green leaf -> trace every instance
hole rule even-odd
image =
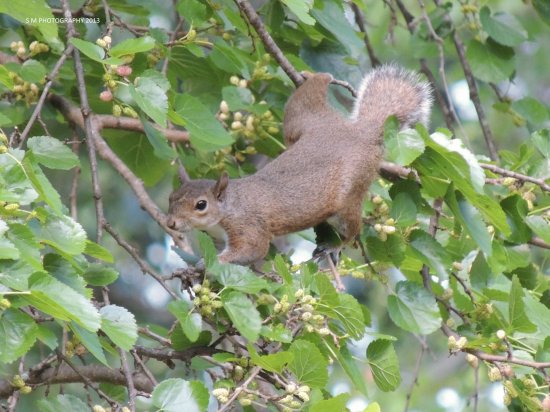
[[[189,304],[184,301],[181,300],[177,301],[171,301],[168,305],[168,310],[177,318],[181,325],[183,331],[185,335],[191,342],[195,342],[199,337],[202,330],[202,318],[200,314],[195,312],[190,312]]]
[[[9,223],[9,230],[7,234],[8,239],[12,242],[20,253],[20,258],[24,260],[36,270],[40,270],[43,268],[41,258],[40,249],[43,247],[37,241],[35,235],[29,227],[25,225],[17,223]]]
[[[407,331],[424,335],[430,334],[437,330],[441,325],[442,320],[434,296],[419,284],[411,281],[399,281],[396,286],[396,294],[388,296],[388,309],[390,317],[397,326]]]
[[[376,402],[371,402],[373,403],[369,403],[369,404],[365,410],[362,412],[381,412],[381,408],[379,404]]]
[[[416,130],[412,129],[407,129],[396,134],[392,134],[385,142],[387,160],[403,166],[406,166],[413,162],[418,156],[424,152],[425,148],[425,142]]]
[[[296,377],[298,382],[302,384],[306,384],[313,388],[324,388],[328,381],[328,364],[317,347],[311,342],[303,340],[295,340],[290,346],[288,351],[293,354],[293,360],[288,364],[288,368]]]
[[[162,178],[170,168],[170,162],[157,158],[154,154],[154,150],[147,138],[144,134],[125,133],[117,131],[116,137],[108,138],[108,142],[112,149],[137,176],[142,179],[146,186],[153,186]]]
[[[543,217],[539,216],[529,216],[524,219],[526,223],[536,235],[546,242],[550,244],[550,225]]]
[[[528,38],[527,33],[518,20],[514,17],[506,13],[498,13],[492,16],[488,7],[484,6],[480,11],[479,16],[484,30],[497,42],[505,46],[515,47],[524,41]]]
[[[106,266],[102,264],[92,263],[88,267],[82,275],[85,280],[89,285],[96,286],[105,286],[110,284],[117,280],[119,274],[117,270],[111,267]]]
[[[20,22],[37,28],[42,34],[47,42],[58,51],[62,46],[58,38],[58,29],[57,24],[50,8],[45,0],[30,0],[22,2],[6,0],[0,0],[0,12],[9,15]]]
[[[205,151],[214,151],[225,147],[233,143],[233,138],[222,126],[213,114],[196,98],[188,94],[181,94],[176,97],[175,104],[176,113],[184,119],[190,135],[191,144],[198,150]]]
[[[70,43],[86,56],[94,61],[104,64],[119,65],[124,63],[124,59],[114,57],[110,58],[105,58],[105,50],[99,46],[93,43],[80,39],[74,37],[70,39]]]
[[[236,291],[232,291],[222,295],[222,299],[223,305],[233,324],[241,334],[243,336],[252,342],[257,341],[261,327],[261,319],[259,313],[254,305],[245,294]]]
[[[38,329],[33,319],[28,315],[16,309],[8,309],[3,312],[0,317],[0,363],[10,363],[22,356],[31,348],[36,340],[38,333]]]
[[[27,144],[28,148],[32,151],[34,158],[41,164],[49,168],[53,169],[68,170],[79,165],[79,160],[75,153],[67,146],[57,139],[47,136],[35,136],[28,139]]]
[[[283,278],[284,283],[288,285],[292,285],[292,276],[287,265],[281,255],[277,254],[273,260],[273,263],[275,271]]]
[[[288,343],[292,342],[292,333],[281,324],[278,324],[272,327],[267,325],[263,325],[261,329],[261,335],[270,340],[279,342]]]
[[[172,160],[176,158],[177,154],[173,148],[169,145],[167,140],[160,131],[155,128],[142,116],[141,119],[144,129],[146,135],[154,150],[154,154],[160,159]]]
[[[159,125],[166,128],[168,105],[168,101],[164,84],[159,84],[158,78],[153,76],[141,76],[136,78],[135,85],[130,85],[130,93],[140,108],[145,113]]]
[[[451,184],[445,198],[447,204],[453,213],[454,216],[476,242],[482,251],[488,256],[490,256],[492,252],[492,244],[491,237],[480,215],[478,210],[473,207],[463,196],[460,192],[454,190],[454,185]]]
[[[248,107],[254,103],[254,97],[250,89],[246,88],[239,87],[233,86],[227,86],[222,89],[222,96],[228,105],[230,111],[235,111],[250,108]]]
[[[313,19],[309,13],[312,7],[313,1],[299,0],[281,0],[283,4],[285,4],[296,16],[301,22],[307,25],[315,25],[315,19]]]
[[[76,255],[84,252],[86,244],[86,234],[81,225],[67,216],[49,216],[45,225],[43,226],[41,235],[42,241],[57,249],[63,254]]]
[[[550,131],[547,129],[543,129],[535,132],[531,135],[531,139],[534,145],[545,158],[550,158]]]
[[[238,52],[238,49],[228,46],[224,41],[219,40],[215,42],[214,47],[209,56],[209,58],[215,66],[224,71],[231,74],[247,72],[247,68]]]
[[[532,0],[532,2],[533,6],[538,13],[541,18],[546,24],[550,25],[550,4],[546,1],[548,0]]]
[[[489,38],[485,44],[483,44],[476,40],[472,40],[468,45],[466,55],[467,59],[470,63],[473,74],[479,79],[483,81],[497,83],[509,79],[515,70],[515,66],[514,50],[508,47],[500,45]]]
[[[61,214],[62,206],[60,195],[51,184],[38,165],[34,162],[32,153],[29,151],[23,160],[22,165],[28,179],[32,184],[33,187],[39,195],[41,200],[42,200],[52,208],[55,213]]]
[[[13,90],[13,86],[14,86],[13,80],[9,77],[9,72],[10,72],[7,68],[2,65],[0,65],[0,83],[10,90]]]
[[[529,211],[528,208],[527,203],[519,194],[514,194],[502,200],[501,203],[502,208],[506,214],[508,223],[512,231],[507,240],[517,243],[526,243],[531,239],[532,235],[530,228],[526,224],[524,220]]]
[[[84,253],[85,254],[108,263],[113,263],[114,259],[111,253],[107,249],[100,245],[90,240],[86,240],[85,248]]]
[[[285,351],[281,351],[276,353],[260,356],[251,344],[248,344],[247,347],[249,351],[251,361],[256,365],[267,371],[281,374],[283,369],[288,363],[292,361],[294,356],[291,352]]]
[[[530,123],[535,126],[539,126],[545,123],[545,122],[549,117],[549,113],[547,107],[538,101],[538,100],[531,97],[525,97],[521,99],[512,102],[512,109],[514,110],[527,120]]]
[[[52,350],[55,350],[59,345],[58,339],[56,335],[53,330],[43,324],[37,324],[37,338]]]
[[[345,412],[349,410],[345,406],[351,395],[347,393],[343,393],[329,399],[323,400],[312,405],[308,412]]]
[[[452,260],[448,253],[439,242],[427,233],[419,229],[412,231],[410,238],[410,247],[413,251],[414,256],[432,269],[442,279],[447,279],[448,277],[447,271],[451,264]]]
[[[390,262],[397,267],[399,267],[405,258],[405,251],[406,247],[400,235],[392,234],[387,237],[386,241],[382,241],[378,236],[370,236],[366,238],[366,243],[370,258],[373,260],[385,262]]]
[[[363,365],[359,364],[356,357],[351,354],[346,346],[337,348],[333,342],[325,340],[325,344],[331,348],[331,353],[335,354],[338,361],[344,371],[354,385],[357,390],[366,397],[368,397],[366,382],[363,373]]]
[[[339,294],[339,305],[332,308],[338,318],[342,323],[347,333],[354,339],[359,339],[364,335],[365,327],[365,320],[361,306],[354,297],[348,294]]]
[[[367,358],[376,384],[380,390],[386,392],[395,390],[399,385],[401,381],[398,359],[391,341],[383,339],[377,339],[369,344],[367,351]]]
[[[20,258],[20,253],[18,249],[12,242],[5,238],[0,238],[0,259],[7,259],[16,260]]]
[[[396,222],[396,226],[401,227],[409,227],[415,224],[416,222],[417,207],[413,199],[409,193],[403,192],[402,193],[398,193],[392,201],[390,215]]]
[[[509,312],[508,314],[510,327],[515,331],[522,332],[534,332],[537,330],[537,326],[531,322],[525,310],[523,301],[524,293],[517,275],[513,275],[512,280],[512,286],[510,290],[509,305]]]
[[[29,287],[31,294],[23,296],[23,299],[40,310],[58,319],[67,321],[73,320],[86,329],[94,332],[98,330],[100,326],[100,316],[93,304],[83,296],[48,274],[43,272],[35,272],[29,279]]]
[[[57,412],[61,411],[80,412],[89,412],[90,408],[80,399],[73,395],[63,395],[59,394],[55,399],[45,398],[38,400],[37,403],[38,409],[42,412]]]
[[[46,69],[40,62],[31,59],[24,62],[19,72],[19,76],[25,81],[31,83],[39,83],[43,81],[47,73]]]
[[[130,350],[137,340],[137,327],[134,315],[125,308],[113,304],[100,308],[101,320],[101,329],[111,340],[117,346],[127,351]]]
[[[100,341],[98,336],[95,332],[91,332],[81,327],[74,322],[70,322],[69,326],[72,331],[79,340],[93,356],[103,364],[107,366],[110,366],[106,358]]]
[[[340,302],[339,296],[340,296],[334,287],[331,281],[326,274],[322,273],[317,273],[314,278],[315,285],[319,296],[319,300],[322,305],[326,305],[332,308],[338,306]]]
[[[211,271],[219,282],[227,288],[247,293],[256,293],[263,289],[269,289],[269,283],[255,274],[248,268],[243,266],[230,264],[218,264],[211,268]]]
[[[212,238],[205,233],[201,231],[195,231],[196,239],[197,237],[199,249],[204,260],[205,267],[209,269],[213,268],[218,262],[217,255],[217,251]]]
[[[181,379],[171,378],[163,381],[157,385],[152,393],[152,403],[154,407],[163,412],[204,412],[208,409],[209,393],[204,384],[198,381],[188,381]]]
[[[344,49],[344,56],[353,55],[357,55],[357,51],[361,49],[364,45],[361,41],[357,33],[349,23],[342,2],[334,0],[328,0],[321,2],[316,2],[315,6],[311,9],[310,13],[324,29],[331,33],[340,43],[337,47],[346,47],[347,53]]]
[[[109,52],[110,56],[115,57],[119,57],[132,54],[148,51],[154,48],[155,44],[155,40],[149,36],[142,36],[144,37],[133,38],[125,40],[116,45],[111,48]]]

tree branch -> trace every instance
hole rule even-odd
[[[528,182],[533,183],[541,187],[544,191],[550,192],[550,185],[545,182],[544,180],[535,178],[519,173],[511,171],[504,169],[492,164],[480,163],[481,167],[494,173],[500,175],[514,178],[524,182]]]
[[[75,383],[83,382],[82,376],[86,376],[89,381],[99,383],[103,382],[118,385],[126,385],[126,379],[124,375],[120,370],[101,365],[92,365],[76,366],[74,371],[69,365],[65,364],[58,368],[50,366],[36,374],[30,374],[26,384],[33,385]],[[135,373],[132,376],[133,382],[138,390],[149,393],[153,390],[153,386],[145,374]],[[17,390],[8,380],[2,379],[0,382],[0,398],[6,398]]]

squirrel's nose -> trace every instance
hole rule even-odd
[[[176,229],[176,222],[174,218],[170,217],[168,217],[167,222],[167,226],[171,229]]]

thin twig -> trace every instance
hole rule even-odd
[[[103,221],[103,227],[124,250],[126,250],[135,261],[144,273],[148,274],[161,284],[162,287],[169,293],[171,297],[175,299],[179,299],[177,294],[168,287],[164,278],[157,272],[144,260],[140,256],[137,250],[131,245],[122,238],[112,227],[107,221]]]
[[[544,191],[550,192],[550,185],[545,182],[544,180],[540,179],[534,178],[530,176],[504,169],[492,164],[480,163],[481,167],[494,173],[500,175],[514,178],[522,181],[527,182],[533,183],[541,187]]]
[[[352,1],[350,3],[352,10],[354,14],[355,21],[361,32],[363,33],[365,46],[370,60],[372,68],[382,65],[380,61],[376,56],[373,49],[370,41],[368,35],[365,24],[365,19],[364,15],[362,11],[356,3]]]
[[[47,82],[45,84],[40,97],[34,109],[32,114],[20,136],[20,140],[19,147],[22,147],[34,123],[38,117],[42,109],[49,91],[59,71],[63,65],[68,56],[75,50],[72,44],[68,44],[64,51],[56,63],[51,71],[46,77]]]
[[[418,383],[419,376],[421,363],[424,355],[427,349],[427,345],[424,339],[419,342],[421,343],[420,350],[417,356],[415,367],[413,373],[413,379],[409,389],[406,395],[406,401],[404,409],[404,412],[407,412],[409,408],[411,397],[412,399],[412,394],[415,388]]]
[[[158,385],[158,381],[157,381],[152,373],[141,358],[136,352],[135,350],[131,349],[130,352],[134,358],[135,361],[139,366],[143,372],[147,377],[150,381],[153,386],[155,387]]]
[[[227,401],[222,407],[218,409],[218,412],[223,412],[229,409],[231,405],[237,398],[242,391],[247,388],[247,387],[262,370],[262,368],[256,365],[251,371],[249,376],[242,384],[237,387]]]
[[[282,69],[289,77],[295,85],[297,87],[303,83],[304,79],[295,69],[285,56],[266,29],[263,23],[251,4],[246,0],[235,0],[235,2],[241,11],[247,18],[249,23],[253,26],[269,54],[277,61]]]

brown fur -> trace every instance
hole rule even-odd
[[[327,100],[327,89],[332,77],[327,74],[310,75],[303,85],[297,89],[287,103],[284,122],[285,141],[290,148],[252,176],[228,181],[225,174],[217,181],[183,179],[181,188],[171,195],[168,225],[172,228],[185,231],[194,227],[207,231],[220,224],[226,236],[226,246],[219,261],[246,264],[265,257],[273,236],[288,234],[314,226],[329,219],[343,237],[344,243],[351,240],[360,232],[362,203],[371,182],[375,178],[382,155],[382,142],[383,124],[388,116],[395,114],[403,126],[410,126],[419,121],[427,122],[431,101],[428,85],[419,81],[416,75],[393,66],[383,66],[366,77],[362,83],[352,116],[348,118],[331,107]],[[207,200],[208,206],[203,212],[196,209],[198,200]]]

